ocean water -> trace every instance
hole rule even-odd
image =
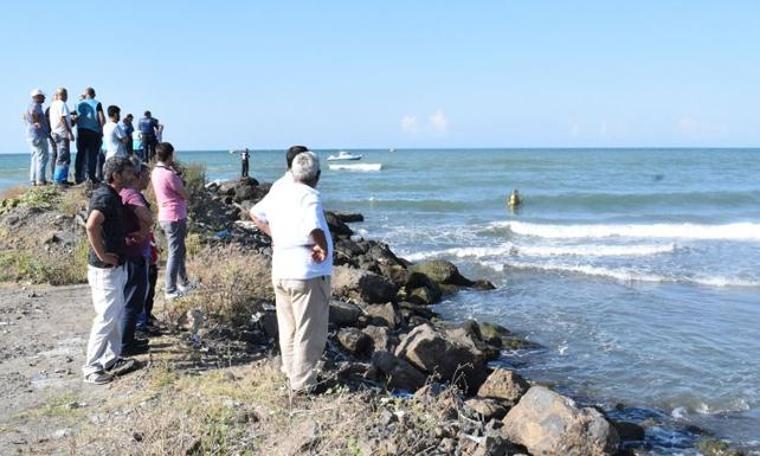
[[[449,298],[436,309],[449,319],[475,318],[499,322],[546,348],[526,352],[504,353],[501,363],[515,367],[530,378],[553,383],[571,396],[610,408],[623,403],[616,416],[634,421],[653,420],[646,439],[656,454],[692,454],[696,435],[690,426],[697,426],[760,454],[760,178],[760,150],[756,149],[478,149],[464,150],[351,150],[364,156],[360,163],[383,163],[379,172],[324,171],[320,187],[327,209],[363,212],[366,222],[353,225],[362,235],[388,242],[397,253],[411,260],[442,258],[456,262],[467,276],[492,280],[499,289],[487,292],[465,291]],[[230,178],[239,171],[237,157],[224,152],[180,152],[180,160],[205,162],[210,178]],[[284,151],[257,151],[252,154],[251,175],[269,182],[283,173]],[[25,155],[0,156],[0,187],[23,183],[28,173]],[[520,189],[525,204],[514,214],[504,204],[512,188]],[[319,151],[322,158],[336,151]]]

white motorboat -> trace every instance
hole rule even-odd
[[[381,163],[372,163],[352,164],[346,163],[344,164],[329,164],[329,169],[335,171],[357,171],[364,172],[379,171],[383,168]]]
[[[327,161],[338,161],[347,160],[345,161],[352,160],[350,161],[360,160],[362,157],[362,155],[354,155],[346,151],[341,150],[337,155],[332,155],[328,156]]]

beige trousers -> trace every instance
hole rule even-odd
[[[329,275],[306,280],[282,279],[273,280],[276,299],[276,309],[283,371],[289,379],[291,389],[295,391],[306,390],[316,384],[316,366],[326,345],[329,315],[329,304],[331,292]]]

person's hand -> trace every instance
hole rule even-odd
[[[40,122],[35,122],[32,124],[35,129],[40,129],[41,127],[41,126]]]
[[[319,246],[320,245],[314,244],[316,245],[312,246],[311,252],[311,256],[312,260],[318,263],[325,261],[327,253],[324,249]]]
[[[67,134],[67,138],[71,141],[74,141],[74,136],[72,132],[68,132]]]
[[[101,257],[99,256],[100,261],[108,265],[114,266],[118,266],[119,256],[113,253],[106,253]]]
[[[139,231],[135,231],[137,232],[128,233],[126,237],[126,239],[127,243],[131,245],[138,244],[145,240],[145,235]]]

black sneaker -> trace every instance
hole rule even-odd
[[[89,374],[84,377],[84,382],[97,385],[101,385],[109,383],[113,380],[113,376],[109,373],[104,371],[100,371]]]
[[[127,357],[145,354],[149,352],[149,349],[147,345],[129,345],[122,348],[121,356]]]
[[[118,358],[115,363],[105,369],[106,372],[115,377],[128,373],[138,368],[139,366],[135,360],[122,358]]]

